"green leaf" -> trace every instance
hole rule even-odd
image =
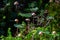
[[[34,7],[36,8],[26,8],[25,11],[32,12],[36,12],[38,9],[38,7]]]
[[[17,15],[24,17],[31,17],[32,16],[31,13],[20,13]]]

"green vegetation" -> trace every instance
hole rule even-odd
[[[36,2],[34,1],[34,2],[33,1],[31,3],[28,3],[28,6],[27,7],[24,7],[21,2],[21,4],[23,8],[22,9],[18,6],[17,5],[13,6],[14,3],[13,2],[14,2],[14,0],[8,0],[8,1],[4,0],[4,2],[5,4],[3,8],[0,8],[0,26],[2,26],[2,27],[5,26],[6,23],[5,22],[7,20],[7,18],[10,19],[9,15],[10,16],[10,14],[12,14],[12,13],[17,13],[18,14],[18,17],[19,19],[23,19],[23,20],[19,20],[19,21],[22,21],[22,23],[21,24],[16,23],[13,25],[18,28],[17,29],[19,29],[20,32],[19,33],[17,31],[18,35],[16,35],[16,37],[12,37],[11,32],[10,30],[12,29],[9,27],[9,29],[8,29],[8,37],[5,37],[3,35],[0,37],[0,40],[60,40],[60,1],[50,2],[46,4],[45,5],[44,7],[41,7],[42,6],[42,0],[38,0],[38,2]],[[3,34],[4,32],[3,31],[0,31],[0,34],[2,33]],[[36,24],[34,23],[35,22],[35,20],[37,20],[37,23]],[[15,11],[12,10],[12,5]],[[25,21],[28,23],[26,24]],[[37,19],[34,19],[34,18],[37,18]],[[6,16],[6,14],[8,15]],[[24,18],[26,18],[26,20]],[[29,19],[30,17],[31,19]],[[12,18],[12,15],[11,15]],[[14,16],[16,16],[14,15]],[[18,3],[17,3],[18,4]],[[7,13],[8,13],[8,14]],[[20,22],[19,22],[20,23]]]

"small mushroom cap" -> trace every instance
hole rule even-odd
[[[39,32],[39,35],[42,35],[43,33],[44,32]]]
[[[14,5],[19,5],[18,1],[16,1],[15,0]]]
[[[20,20],[16,19],[13,21],[17,22]]]
[[[21,33],[16,36],[20,37],[21,35]]]
[[[52,34],[56,34],[56,31],[53,31]]]
[[[32,12],[32,16],[35,16],[37,14],[33,13]]]
[[[26,21],[30,21],[30,19],[25,19]]]

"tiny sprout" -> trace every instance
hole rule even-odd
[[[33,13],[32,12],[32,16],[35,16],[37,14]]]
[[[30,19],[25,19],[26,21],[30,21]]]
[[[14,5],[18,5],[19,4],[17,0],[16,2],[15,0]]]
[[[56,31],[53,31],[52,34],[56,34]]]

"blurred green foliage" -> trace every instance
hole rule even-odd
[[[41,27],[41,26],[34,28],[36,29],[31,29],[33,28],[33,25],[31,25],[32,27],[30,27],[29,33],[25,36],[24,37],[24,33],[26,26],[26,25],[23,21],[22,24],[16,24],[14,25],[20,29],[20,32],[21,36],[12,37],[11,35],[10,28],[8,31],[9,36],[7,37],[1,36],[1,38],[0,36],[1,40],[60,40],[60,4],[58,4],[54,2],[50,3],[49,5],[47,4],[45,5],[45,9],[43,10],[41,9],[40,11],[40,5],[41,7],[42,0],[38,0],[37,4],[36,2],[33,2],[28,4],[28,8],[25,8],[24,11],[26,12],[27,10],[27,13],[22,13],[22,12],[18,10],[18,16],[27,17],[28,18],[32,16],[30,12],[39,12],[37,14],[42,17],[43,17],[44,11],[46,8],[48,11],[49,16],[46,18],[52,21],[48,23],[50,24],[45,27]],[[4,13],[4,12],[8,10],[8,12],[12,12],[11,9],[12,4],[14,0],[4,0],[5,6],[2,8],[0,8],[0,25],[3,25],[1,26],[6,25],[4,23],[4,19],[6,19],[6,17]],[[56,31],[56,34],[52,34],[53,31]],[[42,32],[42,35],[38,33],[41,32]],[[9,16],[9,15],[8,14],[8,16]],[[3,21],[3,22],[2,23],[2,21]]]

